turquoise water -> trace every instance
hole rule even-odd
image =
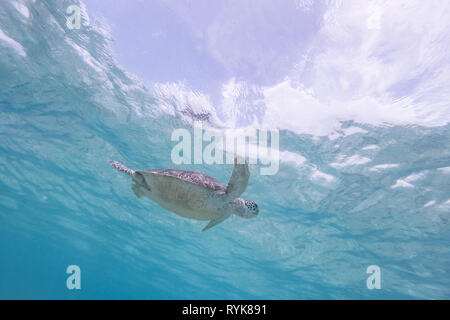
[[[372,126],[351,121],[342,122],[340,132],[354,133],[319,137],[280,130],[280,147],[282,155],[278,174],[270,176],[259,175],[259,165],[252,165],[250,183],[243,196],[258,203],[261,212],[257,218],[245,220],[235,216],[206,232],[199,232],[206,223],[182,218],[161,208],[147,199],[137,199],[131,190],[129,178],[111,168],[107,161],[113,158],[134,169],[173,168],[200,171],[226,184],[232,169],[230,165],[173,165],[170,156],[172,148],[171,134],[175,128],[191,129],[185,113],[178,112],[183,106],[164,104],[138,80],[126,73],[114,60],[105,35],[100,28],[86,27],[75,32],[67,30],[64,10],[52,1],[39,1],[29,7],[28,16],[5,1],[0,6],[0,118],[0,298],[127,299],[376,299],[450,298],[450,231],[448,217],[450,210],[450,126],[431,127],[411,126]],[[67,290],[66,267],[77,264],[81,270],[81,290]],[[372,264],[381,268],[381,290],[370,290],[366,287],[367,269]]]

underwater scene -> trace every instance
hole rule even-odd
[[[0,0],[0,299],[450,299],[450,3],[445,1],[202,1]]]

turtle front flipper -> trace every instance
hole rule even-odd
[[[207,230],[220,223],[227,219],[230,215],[231,214],[225,214],[220,217],[215,219],[210,220],[210,221],[202,230],[202,232]]]
[[[234,159],[234,166],[232,174],[230,179],[226,188],[225,194],[226,194],[229,200],[237,198],[244,192],[248,184],[250,173],[248,163],[245,159],[240,159],[239,163],[240,162],[244,162],[239,164],[236,156]]]

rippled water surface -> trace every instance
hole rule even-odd
[[[171,134],[176,127],[191,130],[191,120],[199,115],[169,99],[163,100],[116,64],[101,28],[86,27],[74,33],[67,30],[64,10],[53,1],[38,1],[23,12],[10,1],[1,1],[0,10],[0,298],[54,298],[247,299],[450,298],[450,292],[450,198],[450,126],[388,125],[371,125],[349,120],[343,121],[333,135],[315,136],[280,128],[281,163],[277,175],[260,176],[260,165],[252,165],[250,182],[243,196],[259,203],[260,213],[256,219],[244,220],[234,216],[207,232],[200,232],[206,223],[182,218],[163,209],[147,199],[137,199],[131,190],[129,178],[112,169],[107,160],[115,159],[134,169],[173,168],[200,171],[226,184],[232,169],[232,165],[173,165],[170,155],[172,148]],[[66,289],[66,267],[73,264],[81,267],[82,290]],[[366,268],[378,264],[382,273],[382,290],[368,290]]]

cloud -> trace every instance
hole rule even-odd
[[[283,78],[301,55],[317,30],[317,23],[321,8],[320,2],[312,3],[308,1],[284,1],[282,6],[272,1],[251,1],[249,2],[226,2],[215,18],[207,27],[205,34],[205,45],[209,54],[227,70],[231,76],[249,79],[258,84],[271,84]],[[318,10],[304,10],[314,8]]]
[[[228,127],[257,126],[272,129],[286,129],[299,133],[333,137],[366,132],[358,127],[346,130],[341,129],[341,122],[349,120],[370,125],[408,125],[437,126],[444,125],[450,121],[450,57],[447,47],[450,42],[450,3],[433,1],[393,1],[344,1],[328,2],[326,10],[312,6],[309,1],[293,2],[281,9],[272,7],[266,2],[248,8],[237,4],[222,5],[215,9],[213,18],[200,23],[189,22],[193,32],[199,32],[199,26],[203,26],[205,46],[212,56],[229,70],[231,77],[221,88],[221,98],[214,107],[211,102],[204,103],[213,114],[215,110]],[[311,9],[316,10],[310,21],[314,26],[306,27],[291,21],[292,14],[300,16]],[[289,55],[288,60],[279,65],[282,54]],[[290,6],[301,12],[288,13]],[[295,26],[295,33],[284,30]],[[274,80],[258,82],[261,77]],[[186,93],[190,100],[200,99]],[[300,34],[304,27],[308,35]],[[285,37],[281,42],[277,42],[279,37]],[[273,16],[268,21],[269,11]]]
[[[264,88],[264,101],[266,105],[265,123],[297,132],[318,135],[330,134],[339,125],[339,121],[349,120],[376,125],[392,124],[396,125],[415,124],[427,126],[444,125],[450,121],[450,56],[446,47],[450,41],[450,4],[433,1],[424,1],[375,1],[370,3],[359,1],[345,1],[333,3],[324,15],[322,28],[308,50],[308,54],[284,80],[273,86]]]

